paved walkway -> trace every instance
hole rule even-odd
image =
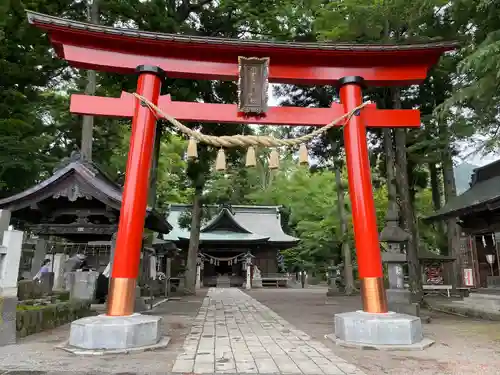
[[[205,298],[192,327],[184,342],[183,351],[177,357],[171,372],[186,373],[289,374],[322,375],[366,375],[364,372],[337,356],[323,344],[310,338],[310,336],[299,330],[268,308],[242,291],[234,288],[224,289],[211,288]]]

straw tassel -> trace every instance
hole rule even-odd
[[[299,148],[299,165],[309,165],[308,151],[306,146],[305,144],[301,144]]]
[[[197,142],[194,138],[190,138],[187,149],[187,158],[190,160],[194,160],[198,158],[197,146]]]
[[[225,153],[223,148],[219,149],[216,160],[216,164],[215,167],[216,171],[222,171],[226,170],[226,158]]]
[[[246,155],[246,167],[256,167],[256,154],[255,149],[253,146],[249,146],[251,147],[248,147]]]
[[[279,167],[279,155],[277,150],[275,149],[273,149],[270,154],[269,160],[269,164],[268,168],[272,170],[280,168]]]

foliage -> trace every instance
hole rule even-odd
[[[158,163],[156,190],[158,204],[157,209],[164,210],[169,202],[182,203],[189,203],[192,198],[193,190],[189,187],[185,177],[185,172],[187,164],[184,158],[185,150],[187,146],[187,141],[174,134],[168,133],[163,135],[160,146],[160,151]],[[130,138],[130,128],[120,134],[122,134],[121,141],[118,146],[114,148],[110,161],[113,167],[114,177],[116,181],[123,181],[124,177]]]

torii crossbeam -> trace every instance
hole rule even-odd
[[[454,43],[434,43],[411,45],[362,45],[302,43],[280,43],[173,35],[112,28],[70,21],[28,11],[29,22],[47,32],[58,56],[65,59],[75,67],[122,73],[139,73],[137,93],[161,108],[166,113],[182,121],[322,126],[362,104],[362,87],[367,86],[402,86],[416,84],[424,80],[430,67],[437,62],[442,52],[456,48]],[[73,95],[70,108],[73,113],[132,118],[133,123],[109,298],[107,315],[126,316],[132,314],[148,189],[148,178],[154,139],[156,118],[149,108],[141,106],[131,94],[124,94],[119,98],[104,98]],[[370,313],[387,313],[387,301],[383,283],[383,274],[371,180],[366,133],[366,127],[420,127],[420,116],[418,110],[379,110],[370,105],[351,117],[344,130],[350,196],[359,274],[362,288],[363,310]],[[300,84],[339,86],[341,104],[332,104],[331,109],[309,108],[273,107],[262,116],[249,116],[239,113],[236,105],[180,102],[171,101],[169,96],[160,96],[161,83],[165,74],[171,78],[234,80],[238,78],[238,60],[239,56],[266,58],[270,61],[268,77],[270,82]]]

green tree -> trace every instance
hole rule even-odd
[[[53,156],[54,150],[66,146],[58,141],[57,134],[58,130],[51,118],[46,116],[54,105],[58,105],[58,100],[54,98],[46,91],[56,84],[58,79],[64,79],[66,73],[63,63],[55,59],[51,54],[47,40],[38,29],[31,27],[26,20],[25,7],[38,11],[59,15],[79,16],[84,9],[81,4],[70,2],[61,3],[42,0],[32,0],[25,2],[10,0],[0,4],[0,67],[2,71],[0,79],[0,196],[5,197],[26,189],[50,173],[57,160]]]
[[[174,134],[168,133],[161,138],[160,152],[158,164],[157,191],[158,203],[156,208],[162,210],[166,209],[168,203],[188,203],[191,201],[193,192],[189,185],[186,176],[186,171],[187,163],[184,157],[187,144],[186,140]],[[110,169],[115,180],[120,182],[124,182],[125,170],[129,146],[130,132],[130,128],[123,132],[120,144],[114,148],[113,153],[110,159]]]

